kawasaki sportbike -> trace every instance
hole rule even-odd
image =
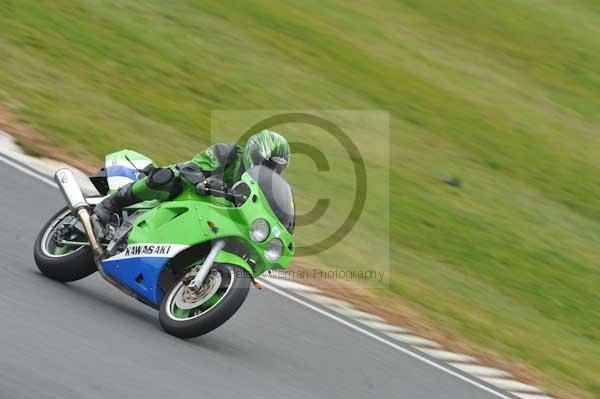
[[[127,294],[152,307],[159,309],[160,325],[170,334],[183,338],[195,337],[214,330],[230,318],[242,305],[252,284],[261,286],[254,280],[267,270],[288,267],[294,253],[293,231],[295,215],[292,190],[281,176],[265,166],[257,166],[244,173],[240,181],[225,193],[196,188],[185,182],[183,192],[171,201],[160,203],[149,201],[128,207],[103,232],[96,232],[89,213],[104,197],[85,197],[69,169],[56,171],[55,180],[68,205],[56,213],[43,228],[36,241],[34,251],[36,264],[43,274],[58,281],[66,282],[78,280],[98,271],[103,278]],[[105,168],[90,178],[100,193],[106,195],[143,176],[142,168],[154,163],[148,158],[129,149],[107,155]]]

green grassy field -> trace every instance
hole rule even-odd
[[[354,139],[370,144],[366,156],[374,164],[390,155],[389,192],[385,179],[370,182],[376,204],[390,203],[390,290],[458,339],[532,366],[543,383],[557,392],[591,398],[600,394],[600,3],[589,0],[538,0],[468,1],[418,0],[363,2],[291,1],[276,7],[269,2],[131,1],[3,0],[0,4],[0,101],[11,106],[17,116],[68,154],[90,162],[99,162],[105,153],[124,147],[135,148],[166,164],[187,158],[210,142],[210,111],[233,109],[376,109],[390,112],[390,144],[366,130]],[[301,206],[324,189],[343,190],[349,171],[332,172],[315,181],[314,174],[302,173],[311,163],[301,159],[288,172]],[[342,261],[367,259],[375,248],[369,240],[388,219],[369,208],[366,217],[373,222],[359,224],[357,246],[337,246],[332,254]],[[451,187],[439,181],[452,176],[461,179],[462,187]],[[329,217],[343,216],[345,201]],[[328,226],[311,226],[311,235]],[[318,132],[305,132],[306,136],[318,140]],[[332,158],[344,157],[331,147]],[[302,129],[290,127],[290,135]]]

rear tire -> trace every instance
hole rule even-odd
[[[42,229],[37,238],[34,245],[34,257],[37,267],[45,276],[61,282],[69,282],[78,280],[86,277],[97,271],[90,247],[84,246],[75,248],[70,252],[59,254],[52,253],[49,241],[54,230],[60,223],[65,218],[70,214],[70,210],[66,206],[51,217]]]
[[[233,277],[228,287],[222,287],[222,297],[213,305],[207,309],[200,311],[194,308],[187,314],[176,316],[179,310],[175,303],[175,297],[181,290],[187,288],[181,280],[171,288],[161,303],[159,311],[159,320],[162,328],[168,333],[179,338],[187,339],[203,335],[219,327],[234,315],[244,302],[248,294],[252,279],[248,272],[239,266],[229,265],[214,265],[210,273],[219,272],[223,277],[226,270],[229,275],[233,271]],[[224,276],[223,285],[227,280]]]

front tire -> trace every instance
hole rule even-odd
[[[159,320],[162,328],[168,333],[179,338],[187,339],[203,335],[219,327],[234,315],[241,306],[247,297],[252,280],[248,272],[239,266],[227,265],[214,265],[199,292],[206,291],[206,297],[198,298],[196,302],[191,301],[185,302],[190,293],[187,289],[187,285],[181,280],[171,288],[161,303],[159,311]],[[210,287],[210,282],[218,279],[218,283],[214,283],[214,287]],[[199,304],[196,308],[195,303]],[[182,305],[181,309],[178,305]]]
[[[45,276],[61,282],[69,282],[78,280],[88,276],[97,271],[91,250],[89,246],[68,246],[58,247],[53,241],[52,236],[60,226],[67,218],[72,217],[69,209],[66,206],[50,218],[39,234],[34,245],[34,257],[37,267]],[[88,240],[87,239],[84,235],[78,239],[83,242]]]

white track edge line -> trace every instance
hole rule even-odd
[[[5,163],[17,169],[26,174],[54,187],[56,187],[56,185],[50,178],[43,175],[35,172],[27,168],[12,160],[8,157],[0,153],[0,160]]]
[[[417,353],[409,349],[396,344],[359,326],[345,320],[329,312],[292,295],[270,284],[259,278],[263,286],[293,301],[319,313],[344,325],[367,336],[391,347],[412,357],[464,381],[503,399],[512,399],[504,394],[482,384],[468,377],[458,373],[442,365],[424,357]]]
[[[262,285],[274,292],[344,325],[373,339],[389,346],[395,349],[459,379],[503,399],[513,399],[506,395],[465,376],[458,373],[444,366],[426,358],[415,352],[407,348],[400,346],[361,327],[345,320],[327,311],[300,299],[290,294],[259,278],[261,281]],[[22,166],[0,154],[0,161],[1,161],[51,186],[57,187],[52,181],[40,174],[38,174]]]

